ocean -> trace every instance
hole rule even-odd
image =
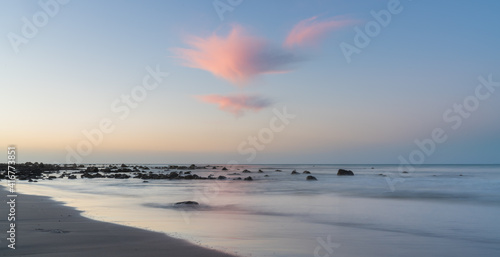
[[[345,256],[500,256],[500,165],[421,165],[405,174],[398,171],[398,165],[236,165],[223,172],[220,168],[191,170],[193,174],[206,177],[211,174],[227,176],[229,180],[150,180],[146,183],[141,179],[123,179],[99,178],[40,180],[36,183],[18,181],[17,190],[22,193],[48,196],[83,211],[83,215],[93,219],[161,232],[207,247],[242,256],[320,257]],[[353,170],[355,176],[336,176],[339,168]],[[148,167],[154,172],[167,173],[172,172],[154,168],[168,165],[155,165],[139,164]],[[182,201],[195,201],[200,204],[196,206],[174,205]],[[253,181],[230,180],[237,177],[243,178],[252,176]],[[306,180],[307,175],[317,177],[316,181]],[[292,176],[293,169],[299,173]],[[246,169],[252,173],[242,173]],[[307,170],[312,174],[303,174]]]

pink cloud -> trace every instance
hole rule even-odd
[[[296,24],[289,33],[284,43],[284,46],[290,48],[294,46],[317,45],[322,38],[326,36],[327,33],[335,29],[338,29],[354,23],[354,21],[350,20],[334,20],[330,19],[325,21],[318,21],[316,16],[303,20]]]
[[[257,95],[249,95],[241,94],[225,96],[221,95],[211,94],[212,95],[197,96],[198,99],[204,102],[210,103],[217,104],[220,110],[226,111],[231,113],[236,116],[240,116],[244,114],[248,110],[258,111],[271,105],[272,103],[271,101],[265,98],[261,97]]]
[[[183,65],[208,71],[217,76],[223,78],[239,85],[242,85],[250,79],[260,74],[282,72],[287,72],[286,65],[296,61],[293,55],[282,50],[270,46],[266,40],[249,35],[241,26],[234,25],[226,37],[214,34],[206,38],[198,37],[192,37],[186,41],[190,48],[177,48],[173,49],[177,57],[184,60]]]

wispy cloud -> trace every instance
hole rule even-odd
[[[296,46],[310,46],[317,45],[326,35],[330,31],[344,27],[354,23],[353,20],[344,19],[342,20],[329,18],[331,19],[320,21],[318,19],[318,15],[310,18],[303,20],[296,24],[289,33],[284,43],[284,47],[290,48]]]
[[[273,103],[269,99],[256,95],[251,95],[241,94],[224,96],[222,95],[212,94],[210,95],[197,96],[198,99],[204,102],[216,104],[218,105],[219,109],[229,112],[237,116],[241,116],[247,111],[251,110],[258,111],[271,105]]]
[[[316,16],[302,21],[295,25],[282,45],[272,44],[266,39],[252,35],[239,25],[233,25],[225,36],[214,33],[206,37],[190,36],[184,42],[189,46],[185,48],[173,48],[176,57],[182,60],[182,65],[207,71],[218,77],[225,79],[239,86],[243,86],[250,80],[259,75],[269,73],[286,73],[291,71],[291,64],[304,60],[296,55],[291,48],[298,46],[316,45],[328,32],[354,23],[350,20],[328,19],[319,21]],[[239,117],[249,111],[258,111],[271,105],[273,103],[268,99],[258,95],[237,94],[229,95],[210,94],[195,97],[201,101],[218,105],[218,109],[231,113]],[[302,50],[301,55],[305,54]]]
[[[258,75],[268,73],[281,73],[289,71],[288,64],[296,62],[297,58],[292,54],[281,49],[272,46],[264,39],[250,35],[240,26],[234,25],[226,37],[214,34],[206,38],[198,37],[191,37],[185,42],[192,48],[174,48],[173,50],[177,57],[184,60],[183,65],[208,71],[219,77],[226,79],[238,85],[242,85],[250,79]]]

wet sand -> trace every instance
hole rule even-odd
[[[18,194],[16,202],[16,240],[15,249],[11,249],[7,246],[11,243],[7,240],[10,221],[7,220],[9,212],[7,193],[4,187],[0,187],[2,203],[0,209],[0,227],[3,232],[0,241],[0,256],[62,256],[145,256],[178,256],[229,257],[234,256],[198,246],[183,240],[173,238],[161,233],[92,220],[81,216],[79,211],[52,200],[47,197]]]

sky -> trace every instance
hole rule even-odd
[[[497,164],[500,156],[500,32],[500,1],[365,0],[349,1],[304,0],[258,1],[241,0],[173,1],[85,1],[51,0],[29,1],[2,0],[0,11],[0,110],[1,115],[0,146],[16,145],[19,162],[32,161],[51,163],[229,163],[386,164],[406,162],[416,164]]]

